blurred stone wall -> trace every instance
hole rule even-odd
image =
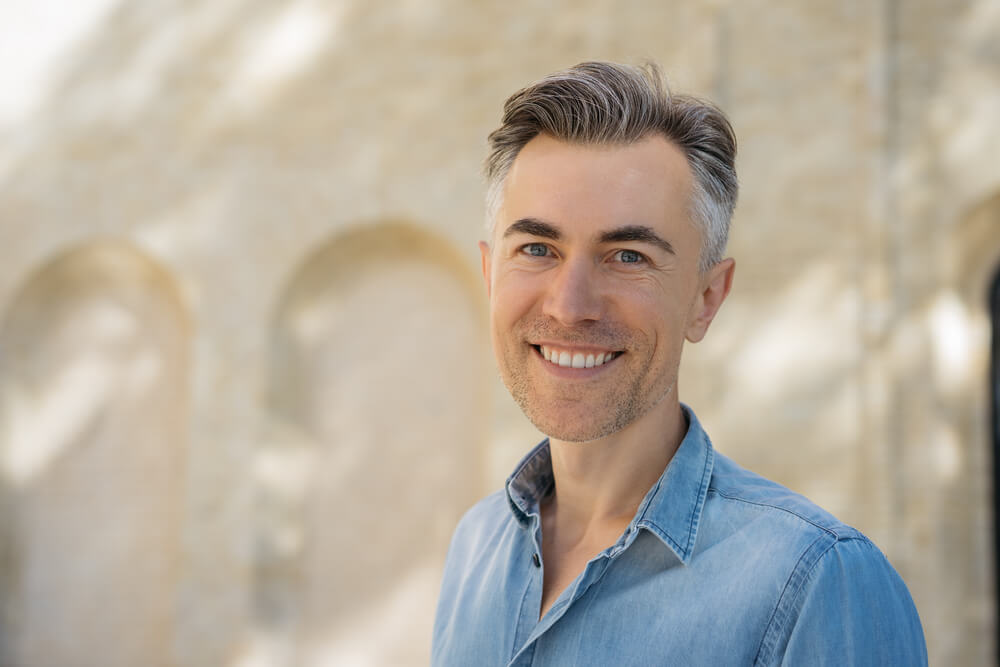
[[[242,0],[185,3],[47,0],[0,7],[0,611],[0,665],[424,665],[440,570],[451,529],[467,505],[500,486],[513,463],[538,439],[494,376],[475,244],[483,235],[481,160],[507,94],[544,74],[586,59],[659,60],[676,88],[710,97],[730,113],[740,140],[741,193],[730,250],[737,259],[736,287],[705,342],[687,349],[679,392],[700,414],[718,448],[749,467],[806,494],[872,536],[910,585],[926,630],[932,664],[991,665],[995,653],[986,288],[1000,264],[1000,5],[990,0],[810,3],[761,0],[482,2],[421,0],[392,3]]]

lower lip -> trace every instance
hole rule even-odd
[[[603,372],[610,366],[614,365],[624,354],[620,353],[611,360],[603,363],[602,365],[598,366],[580,368],[566,367],[551,363],[544,358],[539,349],[532,347],[535,356],[548,372],[558,377],[570,379],[588,379],[597,375]]]

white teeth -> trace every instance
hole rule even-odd
[[[543,346],[539,346],[541,354],[545,360],[562,367],[579,369],[596,367],[608,362],[615,358],[616,353],[612,352],[595,354],[573,353],[565,351],[560,351]]]

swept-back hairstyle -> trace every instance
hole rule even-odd
[[[501,126],[489,135],[490,152],[485,164],[488,224],[492,232],[502,202],[504,182],[518,153],[535,135],[546,134],[563,141],[582,144],[629,144],[660,133],[684,152],[693,175],[693,190],[689,207],[693,222],[700,228],[703,241],[698,267],[703,271],[721,261],[726,247],[730,222],[738,194],[738,184],[735,170],[736,140],[732,127],[723,112],[709,102],[670,92],[658,67],[652,62],[640,67],[597,61],[582,63],[566,70],[554,73],[512,95],[505,103]]]

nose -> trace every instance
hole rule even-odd
[[[584,258],[580,258],[573,261],[564,262],[553,277],[546,293],[543,308],[544,313],[564,325],[572,325],[589,320],[597,320],[601,318],[602,305],[596,269],[593,263]]]

